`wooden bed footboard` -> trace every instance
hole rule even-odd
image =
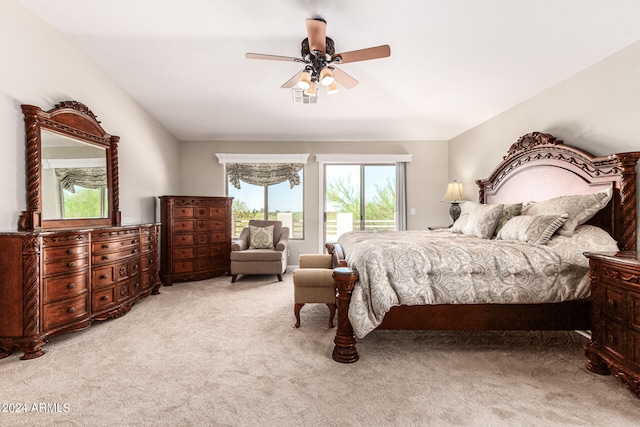
[[[375,329],[382,330],[430,330],[475,331],[558,330],[591,330],[591,303],[590,299],[555,303],[529,304],[444,304],[417,306],[395,306],[386,314],[382,323]],[[338,326],[334,342],[333,359],[342,363],[354,363],[360,358],[356,348],[356,338],[348,316],[349,307],[353,289],[359,277],[357,271],[347,267],[342,247],[336,243],[327,243],[326,248],[334,257],[335,265],[342,266],[335,269],[333,275],[337,289]]]

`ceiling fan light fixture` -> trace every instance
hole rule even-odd
[[[304,92],[304,94],[311,97],[315,97],[317,94],[316,90],[316,86],[315,82],[310,82],[310,86]]]
[[[309,72],[305,71],[301,73],[297,84],[301,89],[305,89],[306,90],[310,88],[312,82],[311,81],[311,76]]]
[[[339,91],[338,88],[337,84],[334,80],[330,85],[327,86],[327,92],[329,95],[337,93]]]
[[[320,83],[324,86],[328,86],[334,83],[334,79],[333,74],[330,68],[326,67],[321,70],[320,75]]]

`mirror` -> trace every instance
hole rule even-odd
[[[27,153],[27,210],[20,216],[19,229],[26,230],[88,226],[120,225],[120,213],[118,208],[117,145],[119,137],[106,134],[96,117],[84,104],[74,101],[65,101],[46,112],[35,106],[23,105],[22,109],[25,117]]]

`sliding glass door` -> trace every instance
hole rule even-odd
[[[326,164],[324,171],[324,241],[336,241],[339,236],[346,232],[356,230],[396,230],[396,164]]]

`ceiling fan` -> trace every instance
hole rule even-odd
[[[335,66],[339,64],[382,58],[390,56],[390,45],[384,45],[336,54],[333,40],[326,36],[326,21],[321,18],[306,19],[307,38],[302,41],[301,48],[301,58],[253,53],[246,53],[245,57],[249,59],[257,59],[296,62],[305,64],[305,67],[281,86],[283,88],[292,88],[296,86],[304,90],[304,94],[311,97],[316,97],[316,82],[327,88],[328,93],[338,92],[336,82],[348,89],[352,88],[358,84],[357,80]]]

